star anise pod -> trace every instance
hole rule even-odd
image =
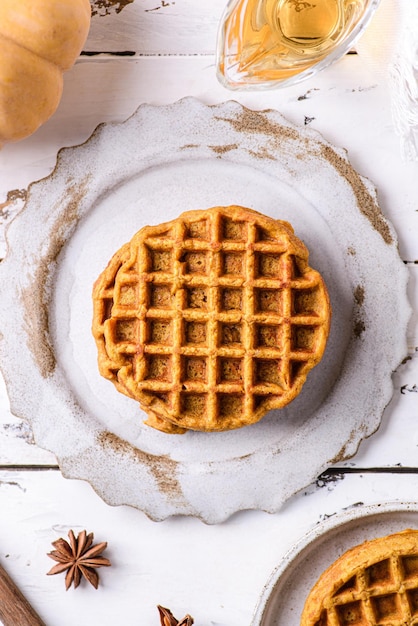
[[[190,615],[186,615],[182,620],[178,621],[173,615],[170,610],[159,605],[157,606],[160,616],[161,622],[161,626],[191,626],[195,623],[193,619]]]
[[[72,583],[76,589],[78,587],[83,577],[97,589],[99,582],[99,577],[95,569],[104,566],[110,566],[111,564],[107,558],[100,556],[107,546],[107,542],[102,542],[93,546],[94,535],[91,533],[87,534],[85,530],[81,531],[76,538],[74,533],[71,529],[68,534],[69,542],[61,538],[52,543],[55,549],[47,555],[58,563],[46,574],[53,575],[66,571],[65,582],[67,591]]]

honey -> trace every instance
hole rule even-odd
[[[218,46],[218,75],[222,83],[230,88],[260,87],[286,80],[309,69],[333,53],[360,26],[363,19],[370,11],[371,5],[377,6],[378,2],[369,0],[232,0],[227,7],[221,27]]]

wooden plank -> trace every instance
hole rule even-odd
[[[216,48],[220,26],[229,0],[213,0],[206,2],[191,0],[90,0],[92,7],[92,21],[89,36],[85,46],[85,53],[101,53],[105,52],[122,53],[129,51],[138,54],[176,55],[191,54],[213,54]],[[387,31],[386,12],[381,8],[377,12],[368,28],[367,33]]]
[[[25,596],[46,624],[61,626],[88,625],[113,626],[120,623],[126,626],[158,625],[157,603],[169,607],[179,617],[188,612],[195,617],[195,625],[241,626],[250,624],[252,613],[268,577],[291,547],[319,523],[343,511],[358,510],[359,504],[382,503],[390,496],[390,500],[415,501],[418,488],[418,475],[366,474],[342,476],[338,475],[322,479],[296,496],[276,515],[251,510],[234,516],[225,524],[208,526],[193,518],[171,519],[159,523],[151,522],[140,512],[127,507],[109,507],[83,482],[66,480],[57,472],[0,472],[0,510],[8,513],[0,515],[0,559]],[[94,532],[95,541],[109,541],[105,554],[113,564],[99,571],[101,581],[98,590],[86,585],[65,592],[63,576],[46,576],[53,563],[47,556],[53,540],[66,536],[70,527],[77,533],[83,529]]]
[[[214,54],[216,45],[218,26],[226,4],[226,0],[211,0],[207,2],[192,0],[135,0],[130,2],[91,0],[93,12],[92,22],[89,36],[84,49],[88,52],[112,52],[116,53],[130,51],[140,54]]]

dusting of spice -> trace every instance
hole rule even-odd
[[[354,292],[354,296],[356,303],[360,306],[364,305],[365,295],[365,291],[363,286],[362,285],[358,285],[355,290]]]
[[[393,243],[393,238],[388,225],[381,212],[377,202],[373,199],[359,174],[355,172],[348,162],[338,154],[329,146],[323,145],[321,149],[322,155],[340,174],[351,186],[357,201],[358,208],[369,221],[374,229],[380,234],[385,242],[389,245]]]
[[[156,456],[139,450],[128,443],[113,433],[106,431],[102,431],[98,436],[97,441],[105,450],[114,452],[118,454],[133,456],[141,463],[145,463],[149,469],[157,483],[159,490],[172,500],[179,501],[184,501],[184,496],[177,476],[178,472],[178,463],[167,455]]]
[[[79,205],[88,189],[89,175],[78,184],[72,184],[68,189],[66,195],[66,211],[57,216],[53,233],[48,241],[48,247],[33,273],[29,285],[21,289],[21,300],[26,312],[25,317],[27,336],[27,345],[35,360],[43,377],[46,378],[54,372],[56,365],[55,355],[50,339],[49,316],[49,309],[48,304],[50,291],[55,274],[51,271],[68,238],[68,233],[74,229],[79,220]]]
[[[218,146],[212,145],[208,147],[214,152],[219,155],[226,153],[232,150],[234,150],[238,148],[238,144],[234,143],[235,144],[221,145]]]
[[[232,118],[214,117],[218,120],[227,122],[238,132],[261,134],[273,136],[279,139],[285,138],[295,140],[299,138],[299,134],[296,130],[270,120],[266,114],[270,111],[266,110],[261,112],[253,111],[244,107],[241,113]]]
[[[354,327],[353,331],[356,338],[359,338],[366,329],[364,322],[360,319],[356,319],[354,323]]]
[[[267,148],[265,146],[261,146],[257,151],[253,150],[248,151],[250,155],[258,159],[263,159],[277,160],[275,156],[269,152]]]

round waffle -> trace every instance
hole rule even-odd
[[[329,332],[331,312],[327,291],[321,275],[308,266],[308,249],[294,234],[291,225],[237,205],[184,213],[171,222],[143,228],[115,254],[94,285],[93,296],[94,309],[93,332],[98,348],[99,373],[112,381],[120,391],[137,400],[149,416],[147,424],[167,432],[182,432],[186,429],[209,431],[229,430],[257,422],[268,410],[284,407],[298,395],[309,372],[322,358]]]
[[[300,626],[413,626],[418,625],[418,530],[406,530],[405,531],[366,542],[355,547],[345,553],[322,574],[308,596],[302,615]]]

